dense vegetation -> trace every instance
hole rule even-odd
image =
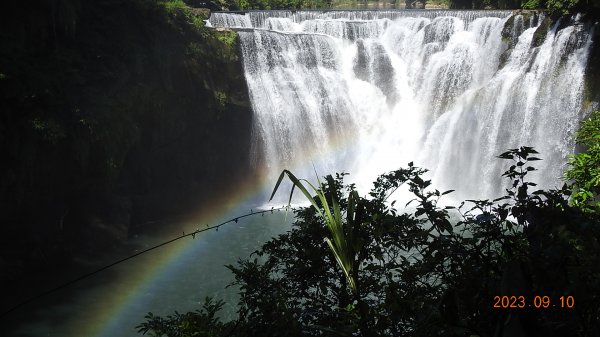
[[[579,12],[588,12],[592,13],[600,8],[600,4],[592,0],[428,0],[411,1],[393,0],[383,1],[377,0],[373,1],[347,0],[219,0],[215,1],[197,0],[185,0],[189,5],[201,7],[208,7],[214,10],[254,10],[297,9],[318,9],[341,8],[373,7],[380,6],[398,8],[404,8],[417,2],[435,7],[457,9],[541,9],[557,15],[564,15]]]
[[[568,169],[565,173],[565,177],[572,182],[573,193],[570,199],[573,205],[577,206],[584,211],[600,213],[600,181],[600,111],[596,111],[591,114],[588,119],[583,121],[580,128],[575,137],[577,144],[584,147],[585,150],[571,156]]]
[[[479,336],[598,336],[600,327],[600,250],[599,175],[600,113],[594,113],[582,125],[576,139],[588,148],[573,157],[566,175],[572,181],[559,190],[534,190],[535,184],[527,181],[527,174],[535,169],[531,164],[538,160],[535,149],[527,147],[509,150],[498,157],[511,162],[503,176],[507,179],[506,195],[494,200],[465,200],[458,208],[438,205],[440,198],[453,191],[432,191],[430,182],[422,177],[426,170],[412,166],[379,176],[367,198],[361,197],[352,185],[343,185],[344,174],[329,177],[316,188],[285,171],[279,179],[278,186],[285,174],[311,202],[312,206],[295,210],[296,221],[292,230],[268,242],[249,259],[228,266],[235,276],[234,284],[240,287],[239,316],[235,321],[223,322],[216,316],[223,303],[208,299],[203,308],[195,312],[164,317],[147,314],[146,321],[138,326],[140,332],[160,336]],[[392,194],[405,184],[414,195],[413,209],[395,207]]]
[[[250,133],[251,110],[240,61],[237,57],[237,36],[229,32],[214,32],[202,26],[208,11],[192,10],[181,1],[147,0],[52,1],[48,0],[24,1],[11,0],[4,4],[0,16],[0,148],[3,164],[0,168],[0,210],[3,234],[0,240],[0,271],[2,282],[22,282],[24,273],[32,271],[63,268],[74,257],[95,257],[113,249],[147,222],[187,211],[218,191],[227,192],[230,185],[245,175]],[[10,305],[10,296],[20,296],[12,290],[2,295],[4,305]],[[15,287],[3,286],[3,290],[27,287],[21,284]]]

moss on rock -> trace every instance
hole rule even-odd
[[[532,40],[531,47],[533,48],[538,47],[542,45],[550,28],[552,24],[552,19],[548,16],[544,18],[544,19],[540,24],[534,33]]]

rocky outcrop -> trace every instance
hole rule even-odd
[[[525,29],[528,29],[537,26],[538,22],[542,16],[542,13],[534,10],[515,10],[513,13],[505,23],[501,33],[503,42],[506,44],[506,48],[500,58],[500,67],[502,67],[508,59],[518,41],[519,37]],[[542,43],[545,36],[544,34],[542,37]]]
[[[532,48],[538,47],[542,45],[551,26],[553,21],[552,21],[551,17],[547,16],[546,16],[539,25],[535,31],[533,37],[531,45]]]
[[[586,72],[586,81],[585,100],[586,108],[591,109],[596,109],[600,108],[600,23],[597,21],[590,23],[593,36],[593,42],[588,59],[588,62]]]

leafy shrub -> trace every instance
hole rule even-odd
[[[522,6],[523,9],[540,9],[541,7],[541,5],[540,0],[528,0],[524,2]]]
[[[197,30],[202,31],[205,25],[203,20],[206,19],[202,15],[198,15],[194,14],[189,6],[182,0],[158,0],[157,3],[164,11],[166,15],[168,21],[174,28],[179,26],[177,22],[184,22],[193,25]]]
[[[583,1],[577,0],[546,0],[546,8],[552,13],[563,15],[567,15],[573,12],[574,9]]]
[[[574,205],[586,211],[593,211],[600,212],[600,201],[599,197],[600,193],[600,111],[596,111],[591,114],[589,118],[583,121],[579,130],[576,134],[576,143],[586,148],[585,151],[572,155],[569,160],[569,167],[565,173],[565,178],[573,182],[573,193],[570,199]]]
[[[183,337],[187,336],[208,337],[225,336],[220,333],[226,328],[226,325],[220,322],[216,316],[217,312],[223,307],[224,303],[221,301],[213,302],[211,298],[206,298],[201,310],[181,314],[176,312],[174,315],[164,318],[156,316],[150,313],[145,317],[148,321],[140,325],[138,331],[144,334],[150,332],[157,337],[162,335]]]
[[[287,171],[288,178],[311,200],[312,207],[295,210],[296,221],[292,230],[268,242],[250,259],[228,266],[240,288],[239,318],[225,326],[219,322],[209,323],[219,327],[218,333],[233,336],[500,336],[508,335],[590,336],[600,328],[597,317],[600,310],[600,285],[596,282],[600,274],[600,221],[596,214],[582,212],[568,203],[569,189],[530,192],[535,185],[524,178],[534,169],[529,163],[538,159],[533,148],[522,147],[504,152],[499,157],[513,162],[503,175],[512,182],[506,196],[493,200],[466,200],[458,208],[437,206],[440,198],[453,191],[431,190],[431,182],[422,178],[426,170],[412,166],[379,176],[367,198],[360,197],[354,187],[343,183],[344,174],[329,177],[310,195],[302,182]],[[147,316],[148,321],[140,326],[144,331],[178,337],[178,330],[170,332],[163,327],[179,323],[178,318],[161,318]],[[390,197],[404,183],[414,195],[412,212],[399,213]],[[535,296],[546,296],[557,305],[561,296],[573,296],[577,303],[575,309],[555,307],[533,308]],[[494,308],[494,296],[523,296],[524,308],[504,309]],[[197,331],[205,331],[208,327],[199,325]]]

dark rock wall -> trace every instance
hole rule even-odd
[[[198,24],[202,20],[181,9],[168,10],[151,1],[135,0],[81,2],[74,0],[51,3],[40,0],[25,5],[17,0],[9,2],[0,16],[0,149],[3,157],[0,169],[0,212],[2,231],[0,238],[0,273],[3,279],[13,279],[29,269],[48,269],[78,256],[97,256],[117,245],[134,232],[143,230],[143,224],[162,218],[183,214],[222,194],[226,194],[247,177],[251,110],[235,33],[210,31]]]

